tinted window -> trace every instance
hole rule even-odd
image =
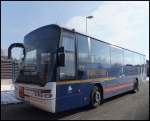
[[[63,44],[61,44],[65,47],[65,51],[74,51],[75,49],[74,42],[73,38],[74,39],[73,37],[64,36],[63,39]]]
[[[89,61],[89,52],[88,39],[86,36],[81,35],[77,35],[77,38],[78,42],[77,40],[78,54],[78,59],[79,63],[88,63]]]
[[[134,58],[135,54],[136,53],[126,50],[124,50],[124,65],[125,63],[124,70],[124,74],[127,75],[135,75],[136,73],[134,65],[135,65],[135,60],[134,62],[135,58],[134,60],[135,56]]]
[[[90,52],[91,58],[91,63],[88,70],[88,77],[91,78],[96,78],[107,77],[108,75],[108,69],[110,65],[110,54],[109,45],[106,44],[97,40],[93,39],[91,39],[91,54]]]
[[[140,61],[140,55],[136,53],[134,55],[134,62],[135,74],[140,74],[141,72],[141,61],[140,63],[141,59]]]
[[[87,70],[90,62],[89,49],[89,41],[87,37],[82,35],[77,34],[77,53],[78,65],[77,69],[78,79],[85,79],[89,78],[87,76]]]
[[[125,50],[124,53],[124,64],[127,65],[133,66],[134,64],[134,53],[127,50]]]
[[[134,55],[134,65],[138,66],[141,64],[140,60],[141,62],[140,58],[140,55],[136,53]]]
[[[119,76],[123,74],[123,50],[120,48],[113,46],[112,45],[110,50],[111,52],[111,67],[109,75],[114,76]]]
[[[111,46],[111,64],[120,65],[124,64],[123,63],[123,50],[120,48],[115,47]]]
[[[75,77],[75,41],[73,37],[65,36],[63,38],[62,46],[64,46],[65,52],[65,65],[64,67],[60,67],[60,79],[74,79]]]
[[[92,63],[99,63],[103,65],[101,66],[105,66],[104,67],[108,65],[110,62],[109,47],[108,45],[102,42],[92,39],[91,40],[91,59]]]

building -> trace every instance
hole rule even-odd
[[[8,59],[7,54],[7,50],[6,49],[2,49],[1,47],[1,79],[13,79],[11,78],[15,77],[16,73],[17,75],[18,69],[18,63],[13,64],[12,61],[12,59]]]

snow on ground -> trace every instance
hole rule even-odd
[[[1,85],[1,91],[9,91],[14,90],[14,85],[12,84],[8,85]]]
[[[5,79],[1,80],[2,84],[1,85],[1,105],[4,104],[14,104],[22,102],[18,100],[17,100],[15,96],[14,90],[14,86],[12,82],[12,80],[7,80],[9,79],[5,80],[7,79],[3,80]]]
[[[14,93],[14,90],[10,90],[8,91],[1,91],[1,104],[14,104],[22,102],[18,100],[17,100]]]
[[[146,81],[149,81],[149,77],[148,78],[147,76]]]
[[[147,78],[141,81],[145,83],[149,82],[149,77],[145,77]]]

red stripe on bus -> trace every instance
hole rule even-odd
[[[104,93],[107,93],[112,91],[116,91],[116,90],[128,87],[133,86],[133,83],[125,83],[127,84],[123,84],[111,87],[108,87],[104,89]]]

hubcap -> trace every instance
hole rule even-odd
[[[98,101],[99,103],[101,99],[100,95],[100,92],[97,91],[95,97],[96,104]]]

